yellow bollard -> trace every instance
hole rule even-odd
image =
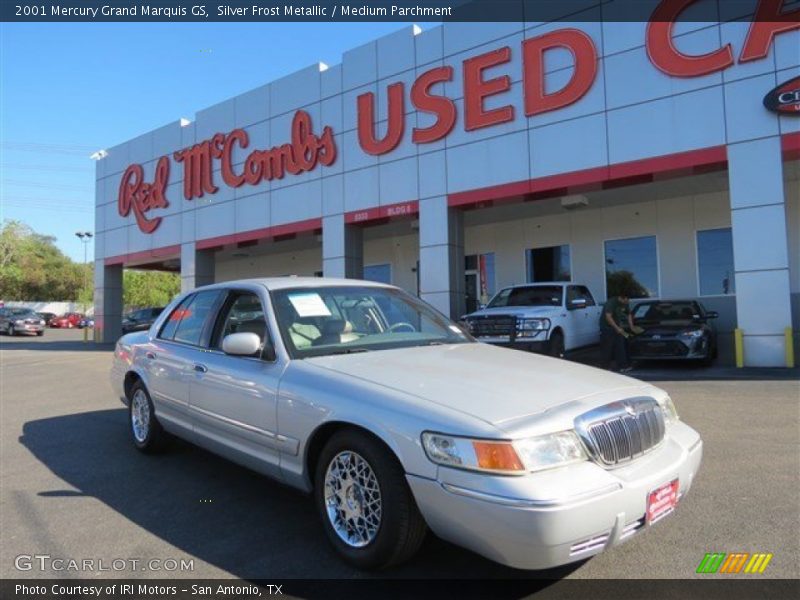
[[[735,352],[736,368],[743,368],[744,364],[743,332],[742,329],[736,328],[734,332],[735,342]]]
[[[791,327],[785,327],[785,348],[786,368],[793,368],[795,365],[794,351],[793,336],[793,332]]]

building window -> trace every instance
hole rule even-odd
[[[722,228],[720,229],[703,230],[697,232],[697,244],[699,291],[700,296],[735,294],[734,266],[732,240],[732,232],[730,228]]]
[[[363,267],[363,279],[366,280],[387,284],[391,284],[391,265],[387,263],[385,264],[371,265]]]
[[[570,245],[560,245],[526,250],[527,281],[534,283],[554,281],[571,281]]]
[[[606,294],[608,299],[626,293],[632,298],[659,297],[657,245],[655,236],[643,237],[605,241]]]

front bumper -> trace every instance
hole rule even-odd
[[[663,340],[657,340],[645,339],[632,341],[629,346],[630,360],[667,360],[671,359],[688,360],[698,360],[707,359],[713,351],[711,341],[705,337],[696,340],[683,338],[670,338]]]
[[[645,518],[647,499],[650,492],[675,479],[679,480],[679,498],[683,499],[691,486],[701,463],[703,444],[695,431],[680,422],[671,426],[666,439],[659,448],[623,467],[608,470],[589,462],[522,477],[495,477],[440,467],[436,480],[409,475],[408,480],[419,507],[429,526],[438,536],[474,551],[499,563],[521,569],[545,569],[585,559],[622,542],[650,527]]]
[[[19,334],[26,333],[37,333],[44,332],[45,326],[40,324],[14,324],[15,331]]]

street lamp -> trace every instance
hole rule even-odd
[[[80,239],[80,240],[83,245],[84,249],[84,278],[83,285],[85,291],[87,289],[88,265],[87,252],[88,244],[93,236],[92,232],[86,231],[79,231],[74,234]],[[86,311],[86,306],[84,302],[84,314]]]

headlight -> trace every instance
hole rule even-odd
[[[702,337],[704,333],[703,330],[699,329],[697,330],[686,331],[681,334],[681,335],[685,337],[694,338],[698,338]]]
[[[666,396],[658,401],[662,411],[665,423],[668,425],[678,421],[679,417],[673,402],[669,396]]]
[[[528,472],[537,471],[586,460],[586,455],[576,434],[571,430],[532,438],[513,441],[474,439],[429,432],[422,433],[423,447],[427,456],[432,462],[446,466],[470,470],[511,475],[521,475]]]
[[[530,471],[538,471],[587,460],[587,456],[576,433],[572,431],[564,431],[516,441],[514,444],[524,462]]]
[[[517,332],[517,337],[531,337],[536,336],[539,332],[548,330],[550,327],[550,323],[549,319],[519,319],[516,326]]]
[[[25,320],[23,319],[19,319],[14,321],[15,325],[25,325]]]

